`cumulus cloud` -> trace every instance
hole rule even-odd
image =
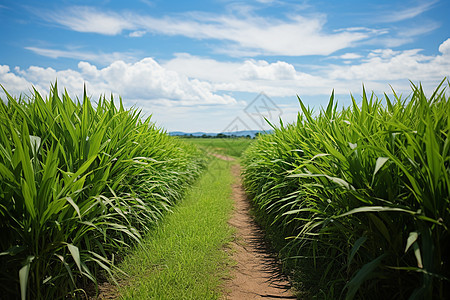
[[[439,52],[440,52],[445,55],[450,55],[450,38],[448,39],[442,43],[439,47]]]
[[[337,94],[346,94],[360,90],[361,84],[365,84],[368,89],[377,92],[389,91],[389,83],[400,93],[404,92],[409,93],[409,80],[422,83],[425,89],[431,91],[443,77],[450,77],[450,37],[439,46],[440,55],[424,55],[420,49],[396,51],[391,49],[382,49],[374,50],[365,55],[349,53],[343,55],[339,58],[354,59],[349,65],[332,63],[319,67],[295,66],[284,61],[270,62],[266,60],[223,61],[181,53],[171,59],[160,64],[152,58],[145,58],[134,63],[128,63],[121,60],[117,60],[102,68],[88,62],[80,61],[76,70],[69,69],[58,71],[53,69],[34,66],[24,69],[16,68],[12,71],[9,66],[0,66],[0,82],[13,93],[29,91],[32,84],[42,91],[47,90],[50,84],[58,78],[58,84],[77,94],[85,83],[94,95],[112,93],[120,95],[128,101],[137,103],[158,104],[163,106],[233,105],[239,105],[238,101],[231,95],[236,92],[255,93],[265,92],[269,97],[289,97],[315,95],[329,95],[331,89],[335,89]]]
[[[174,58],[166,62],[164,67],[189,77],[195,77],[210,82],[215,91],[225,91],[259,93],[263,92],[272,97],[294,96],[299,93],[306,95],[316,95],[329,94],[330,88],[334,83],[326,78],[298,70],[291,64],[283,61],[278,61],[273,63],[263,60],[246,60],[242,62],[235,62],[219,61],[207,58],[185,54],[179,54]]]
[[[223,62],[211,58],[196,56],[186,53],[177,53],[174,58],[163,63],[164,67],[170,70],[172,70],[189,77],[212,82],[226,82],[230,80],[230,78],[237,78],[240,76],[237,70],[242,66],[242,62]]]
[[[420,49],[397,51],[390,49],[380,49],[374,50],[365,55],[350,53],[344,54],[337,58],[353,60],[347,64],[330,64],[312,69],[305,67],[295,67],[291,64],[281,61],[270,63],[264,60],[247,60],[240,63],[219,61],[186,54],[179,55],[164,64],[165,67],[190,77],[200,78],[211,83],[214,90],[221,91],[234,91],[258,93],[262,91],[273,97],[279,96],[312,95],[328,95],[331,89],[335,89],[337,93],[345,94],[360,90],[361,84],[365,84],[369,89],[378,92],[384,92],[390,89],[389,84],[392,84],[397,91],[410,93],[409,80],[416,82],[421,82],[428,91],[432,90],[441,79],[450,76],[450,39],[446,39],[439,47],[440,55],[424,55]]]
[[[296,73],[295,68],[290,64],[285,62],[279,61],[275,63],[270,64],[266,61],[262,60],[256,61],[251,60],[247,60],[239,69],[242,75],[242,79],[249,80],[257,80],[261,79],[266,80],[290,80],[295,79]]]
[[[322,15],[315,15],[306,17],[301,15],[293,15],[280,19],[265,17],[259,17],[247,14],[237,16],[233,15],[222,15],[207,13],[186,13],[175,16],[156,17],[128,12],[119,13],[103,11],[90,7],[72,7],[58,13],[43,13],[47,19],[75,31],[84,32],[92,32],[107,35],[117,35],[127,31],[132,31],[129,36],[140,36],[146,32],[173,36],[178,35],[196,39],[209,39],[224,42],[215,50],[229,54],[244,55],[285,55],[289,56],[310,55],[327,55],[341,49],[349,47],[357,42],[378,34],[377,32],[362,28],[341,29],[328,34],[324,29],[326,18]]]
[[[10,71],[10,67],[6,65],[0,65],[0,81],[3,87],[7,89],[8,93],[15,95],[19,94],[31,88],[30,82],[28,81],[24,78],[15,74]],[[2,92],[4,91],[0,91],[0,93]]]
[[[8,66],[0,66],[0,80],[6,89],[16,93],[27,93],[32,85],[44,93],[57,78],[59,86],[63,86],[70,92],[78,94],[85,83],[93,94],[98,95],[108,93],[118,94],[130,102],[137,101],[167,105],[202,105],[235,104],[236,100],[232,96],[214,93],[210,83],[196,79],[191,79],[174,71],[168,70],[161,66],[153,58],[146,58],[134,63],[126,63],[122,61],[116,61],[101,70],[87,62],[79,62],[77,71],[69,69],[60,71],[49,68],[31,66],[24,71],[17,67],[13,73]]]
[[[336,80],[361,81],[389,81],[410,79],[413,80],[426,82],[439,80],[446,76],[450,76],[450,62],[449,39],[438,48],[443,55],[429,56],[421,54],[421,50],[417,49],[401,51],[395,51],[388,49],[373,50],[369,54],[361,63],[348,66],[340,66],[338,65],[332,66],[329,77]]]

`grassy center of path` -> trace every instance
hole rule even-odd
[[[125,272],[131,276],[125,285],[120,288],[120,295],[125,299],[218,299],[221,295],[221,289],[222,279],[227,276],[227,265],[231,261],[224,248],[232,239],[232,230],[227,223],[233,208],[233,202],[230,196],[231,192],[232,177],[230,171],[231,163],[214,158],[200,179],[190,190],[183,201],[174,208],[174,212],[166,216],[163,222],[148,235],[142,244],[126,257],[122,265]]]

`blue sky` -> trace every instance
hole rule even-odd
[[[317,110],[328,101],[329,96],[334,88],[340,105],[349,105],[351,93],[359,100],[363,84],[367,90],[382,95],[393,87],[396,92],[409,95],[410,81],[422,83],[426,91],[431,92],[443,78],[450,75],[450,1],[442,0],[368,1],[283,1],[271,0],[237,1],[222,0],[210,1],[164,1],[160,0],[122,1],[89,1],[85,0],[41,1],[0,0],[0,82],[12,95],[29,94],[33,86],[45,95],[56,78],[60,88],[64,87],[75,97],[81,94],[85,83],[90,94],[95,100],[101,94],[121,96],[128,107],[138,106],[159,125],[170,131],[221,131],[228,128],[241,129],[259,129],[266,126],[259,122],[256,112],[270,119],[282,118],[286,122],[293,121],[299,108],[297,95],[308,105]]]

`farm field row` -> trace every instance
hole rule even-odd
[[[149,119],[141,119],[140,112],[134,109],[124,110],[121,100],[117,109],[112,99],[101,98],[95,105],[86,95],[80,100],[72,100],[66,93],[58,94],[56,84],[45,101],[36,91],[29,99],[9,97],[0,102],[0,286],[4,299],[59,299],[67,297],[81,297],[86,287],[96,282],[100,274],[112,274],[117,271],[116,262],[131,246],[142,241],[142,235],[157,225],[164,215],[184,197],[185,190],[201,173],[206,163],[203,153],[196,147],[171,137],[164,131],[155,127]]]
[[[303,291],[303,298],[338,299],[448,299],[450,271],[450,101],[444,90],[450,87],[448,82],[443,81],[433,94],[426,98],[421,86],[413,86],[411,97],[403,99],[394,94],[394,98],[377,99],[364,93],[360,104],[353,98],[353,106],[339,110],[332,95],[327,107],[315,114],[300,101],[301,109],[296,123],[274,128],[274,134],[262,136],[243,153],[244,184],[253,201],[259,221],[268,229],[282,254],[286,268],[297,283],[297,290]]]

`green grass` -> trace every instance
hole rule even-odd
[[[167,216],[163,224],[151,231],[133,253],[126,257],[121,267],[132,277],[125,280],[127,284],[120,289],[124,299],[217,299],[221,294],[220,286],[222,278],[227,275],[226,266],[230,261],[224,249],[225,245],[231,240],[232,232],[227,222],[231,213],[233,205],[230,195],[232,179],[230,172],[231,163],[214,159],[205,173],[187,194],[186,199],[174,208],[174,213]]]
[[[135,243],[139,243],[143,234],[156,225],[171,207],[183,198],[185,188],[199,176],[205,161],[197,148],[170,136],[147,119],[142,119],[138,110],[124,110],[121,100],[118,108],[112,99],[101,98],[95,105],[86,95],[80,100],[73,100],[65,93],[59,94],[55,84],[46,100],[37,92],[28,97],[17,99],[7,94],[7,99],[0,99],[0,287],[3,299],[59,299],[82,294],[82,288],[91,282],[96,283],[100,270],[109,273],[115,270],[114,257]]]
[[[277,237],[287,238],[281,250],[286,264],[297,277],[310,280],[310,297],[334,299],[448,299],[450,295],[450,101],[444,90],[450,87],[444,80],[432,95],[427,97],[420,86],[412,86],[412,94],[406,100],[394,94],[393,100],[387,97],[382,101],[373,95],[368,97],[364,91],[360,105],[353,99],[353,106],[338,110],[332,95],[327,107],[315,114],[300,101],[301,110],[296,123],[275,128],[274,134],[262,136],[244,153],[244,185],[251,196],[258,215]],[[308,287],[308,282],[299,282],[301,290]]]
[[[206,151],[234,157],[236,158],[240,157],[245,150],[253,143],[254,139],[240,138],[185,138],[184,141],[193,143],[198,146],[202,149]]]

